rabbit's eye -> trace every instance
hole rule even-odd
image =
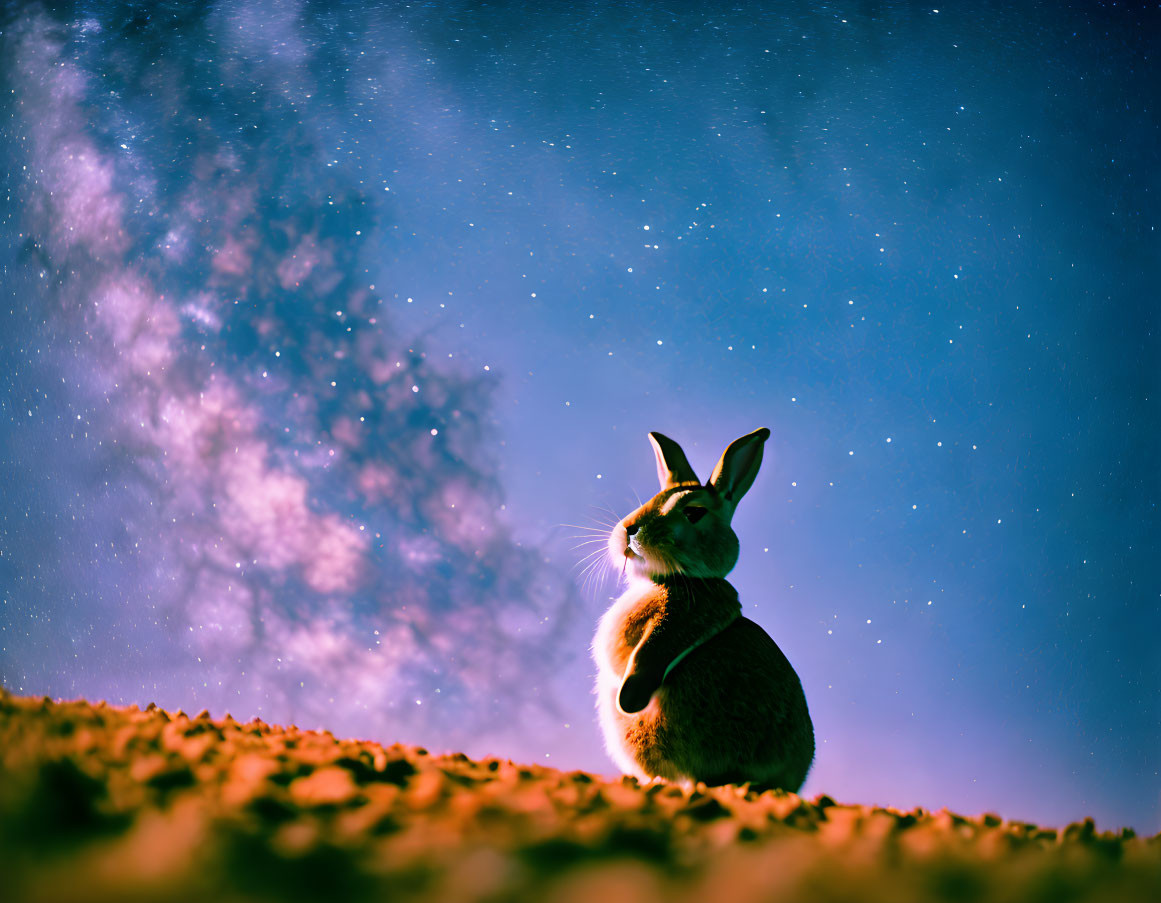
[[[683,511],[686,517],[691,523],[695,524],[703,517],[707,514],[707,508],[696,506],[688,506],[683,509]]]

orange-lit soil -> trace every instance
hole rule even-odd
[[[0,895],[5,901],[42,900],[246,899],[535,900],[617,903],[648,900],[803,901],[1149,901],[1161,900],[1161,839],[1097,833],[1089,820],[1056,831],[988,815],[970,818],[942,812],[906,812],[730,787],[688,792],[669,785],[646,786],[500,760],[430,755],[420,748],[336,739],[327,733],[138,709],[14,697],[0,690]]]

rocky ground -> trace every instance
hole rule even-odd
[[[5,901],[41,900],[244,899],[538,900],[613,903],[657,900],[818,901],[1161,901],[1161,837],[1100,833],[1089,820],[1058,830],[988,815],[966,818],[947,812],[899,811],[734,787],[688,790],[490,759],[432,755],[421,748],[337,739],[328,733],[161,711],[15,697],[0,691],[0,883]]]

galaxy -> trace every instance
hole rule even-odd
[[[747,614],[776,639],[801,677],[817,734],[817,757],[804,789],[872,804],[987,811],[1058,823],[1091,814],[1108,827],[1161,828],[1161,586],[1158,245],[1157,10],[1134,6],[839,4],[371,4],[241,1],[204,4],[9,3],[0,8],[0,230],[0,684],[13,693],[169,706],[612,774],[595,719],[590,640],[619,580],[588,543],[658,490],[648,431],[676,438],[703,479],[729,441],[765,425],[772,430],[762,470],[734,518],[742,555],[731,577]]]

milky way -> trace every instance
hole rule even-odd
[[[126,604],[164,620],[176,641],[172,666],[197,675],[198,704],[294,718],[343,730],[431,733],[429,711],[445,737],[463,741],[491,725],[498,711],[551,703],[538,688],[546,663],[556,662],[569,584],[533,550],[518,548],[502,525],[502,497],[487,450],[489,390],[482,378],[435,360],[393,331],[358,255],[379,214],[353,179],[327,175],[319,137],[297,110],[321,89],[306,76],[305,48],[289,48],[269,34],[253,46],[258,23],[221,12],[179,23],[122,22],[126,34],[140,28],[131,52],[91,53],[105,26],[94,20],[56,27],[43,16],[26,17],[7,35],[33,175],[19,194],[27,209],[24,254],[36,261],[54,341],[69,349],[58,366],[91,415],[78,415],[75,438],[121,486],[111,508],[125,523],[124,541],[147,579]],[[202,52],[216,41],[224,44],[220,64]],[[258,64],[250,58],[276,45],[284,52]]]

